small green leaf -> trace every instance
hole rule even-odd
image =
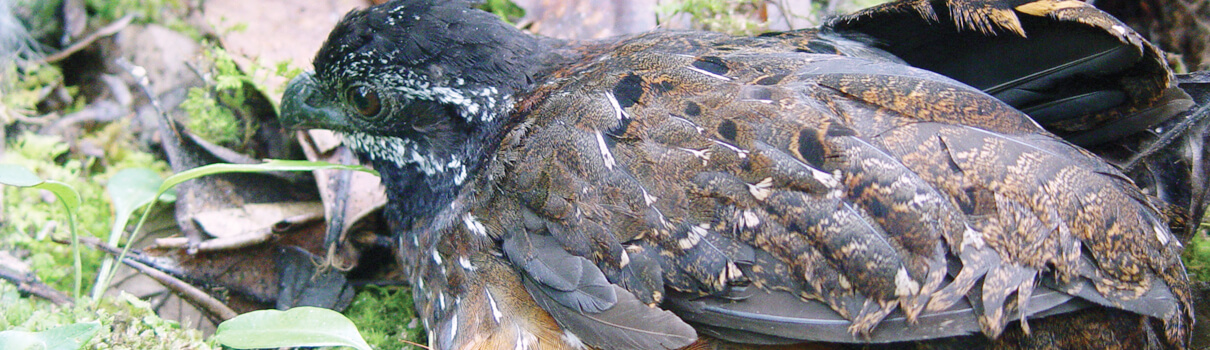
[[[187,170],[173,175],[163,180],[153,198],[159,198],[174,187],[182,182],[208,175],[227,173],[252,173],[276,171],[311,171],[325,169],[338,169],[362,171],[377,175],[377,172],[359,165],[343,165],[321,162],[286,160],[269,160],[259,164],[212,164]],[[148,211],[144,211],[131,234],[130,241],[137,241],[136,237],[149,216]],[[94,295],[103,295],[106,287],[104,284],[99,283],[95,286]],[[99,277],[98,282],[110,280],[116,270],[110,269],[111,273]],[[125,258],[131,248],[128,244],[116,260],[120,260]]]
[[[71,186],[61,182],[53,180],[45,180],[45,181],[32,187],[49,191],[56,195],[63,203],[64,206],[72,213],[78,212],[77,211],[82,202],[80,196]]]
[[[152,170],[144,168],[131,168],[120,171],[112,176],[108,183],[107,190],[111,198],[114,209],[114,221],[107,242],[111,246],[118,246],[130,218],[137,209],[145,206],[155,201],[157,191],[163,181],[159,174]],[[99,270],[97,279],[93,289],[93,299],[99,299],[108,285],[111,270],[115,262],[114,257],[106,257]]]
[[[70,210],[74,212],[80,206],[81,202],[79,195],[72,187],[62,182],[51,180],[43,180],[35,174],[23,166],[11,164],[0,164],[0,184],[22,187],[29,187],[47,190],[51,192],[63,201],[65,206]]]
[[[43,349],[48,350],[74,350],[79,349],[93,337],[102,326],[97,322],[86,322],[66,325],[39,332],[31,332],[12,330],[0,332],[0,349],[25,350]]]
[[[136,210],[154,201],[156,192],[163,181],[159,174],[152,170],[144,168],[133,168],[120,171],[112,176],[108,184],[107,190],[113,202],[115,214],[128,216]]]
[[[362,350],[373,350],[363,339],[353,323],[343,315],[335,311],[313,307],[298,307],[286,311],[270,310],[253,311],[228,320],[219,325],[214,336],[215,341],[232,348],[247,349],[294,347],[346,346]]]
[[[43,182],[43,180],[26,168],[22,166],[13,164],[0,164],[0,184],[21,187],[29,187],[34,186]]]
[[[41,179],[35,174],[23,166],[8,164],[0,164],[0,184],[6,184],[21,187],[27,187],[45,190],[52,192],[66,209],[66,215],[69,223],[74,261],[74,297],[79,298],[82,280],[81,261],[78,240],[78,234],[74,218],[82,202],[78,192],[69,185],[58,181]]]
[[[175,186],[182,182],[207,175],[236,172],[240,173],[278,171],[310,171],[328,169],[337,169],[362,171],[378,175],[376,171],[357,165],[344,165],[321,162],[289,160],[270,160],[264,163],[256,164],[213,164],[184,171],[173,175],[165,179],[159,190],[162,191]]]

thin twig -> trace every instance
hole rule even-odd
[[[157,281],[185,300],[217,318],[221,321],[235,317],[239,314],[220,301],[214,298],[204,291],[188,283],[159,270],[135,260],[130,257],[122,258],[123,263]],[[113,256],[118,256],[122,253],[120,249],[110,246],[99,239],[91,237],[80,237],[81,242],[97,248]]]
[[[430,349],[428,346],[424,345],[414,342],[404,339],[398,339],[402,342],[406,344],[424,349]]]
[[[123,259],[123,263],[154,279],[175,293],[183,299],[188,301],[192,304],[199,307],[223,321],[236,317],[239,314],[220,301],[212,297],[204,291],[195,287],[168,274],[131,259]]]
[[[60,61],[85,48],[97,40],[103,37],[115,34],[129,25],[133,19],[133,15],[129,14],[101,28],[82,39],[74,43],[68,47],[60,51],[48,56],[43,59],[43,63],[52,63]]]
[[[144,67],[136,65],[128,61],[124,58],[116,58],[115,63],[122,68],[136,80],[136,84],[139,86],[140,90],[148,99],[160,118],[172,132],[175,138],[175,142],[179,144],[183,142],[181,134],[177,129],[173,120],[169,117],[160,100],[150,87],[149,77],[147,75],[147,71]]]
[[[57,305],[63,306],[72,304],[74,301],[71,297],[47,285],[38,279],[36,275],[19,266],[10,266],[13,265],[24,265],[18,262],[13,264],[9,260],[17,261],[16,259],[4,252],[0,252],[0,280],[6,280],[16,285],[19,292],[26,293],[45,299]]]

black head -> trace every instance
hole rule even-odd
[[[496,16],[473,8],[464,0],[401,0],[349,13],[335,28],[315,58],[315,73],[304,73],[290,82],[282,103],[282,122],[287,126],[332,129],[344,135],[347,144],[364,160],[381,172],[392,196],[405,193],[414,198],[390,198],[405,211],[424,216],[448,202],[467,178],[472,176],[498,136],[512,108],[512,96],[528,87],[537,40],[500,21]]]

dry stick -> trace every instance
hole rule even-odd
[[[398,340],[406,344],[424,349],[430,349],[428,346],[424,345],[414,342],[404,339],[400,339]]]
[[[127,256],[121,261],[127,265],[155,280],[187,301],[223,321],[235,317],[238,313],[200,289],[168,274],[137,261]],[[99,239],[91,237],[80,237],[80,242],[96,247],[110,255],[117,256],[121,255],[121,250],[106,244]]]
[[[31,273],[23,273],[5,268],[0,267],[0,279],[8,281],[16,285],[19,292],[26,293],[48,300],[56,305],[64,306],[73,304],[73,299],[69,296],[40,281],[36,276]]]
[[[60,61],[68,57],[72,54],[81,50],[88,46],[97,40],[103,37],[115,34],[129,25],[133,19],[133,15],[128,14],[114,22],[101,28],[82,39],[74,43],[68,47],[47,57],[42,61],[45,63],[52,63]]]
[[[195,287],[168,274],[128,258],[122,261],[129,266],[150,277],[163,285],[194,305],[199,307],[223,321],[236,317],[239,314],[205,292]]]
[[[176,143],[180,144],[182,142],[181,133],[177,129],[174,122],[168,115],[166,111],[163,107],[158,97],[151,88],[147,71],[144,67],[136,65],[128,61],[124,58],[119,57],[114,62],[129,74],[136,80],[136,84],[148,99],[153,107],[159,115],[160,119],[172,132]]]

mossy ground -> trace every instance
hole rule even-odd
[[[1186,247],[1182,257],[1186,264],[1187,270],[1191,279],[1204,282],[1210,282],[1210,237],[1205,229],[1206,225],[1203,223],[1203,228],[1197,233]]]
[[[20,330],[37,332],[63,325],[96,321],[103,325],[98,333],[85,345],[85,349],[135,349],[196,350],[218,348],[204,340],[201,332],[161,318],[155,314],[147,303],[128,294],[123,294],[115,298],[105,298],[97,301],[81,300],[74,305],[60,307],[39,299],[20,297],[12,284],[0,283],[0,303],[4,311],[0,317],[0,330]]]
[[[425,344],[425,331],[417,318],[412,299],[411,289],[407,287],[388,287],[368,286],[359,292],[350,306],[344,313],[357,325],[366,341],[377,349],[384,350],[421,349],[411,343]]]

